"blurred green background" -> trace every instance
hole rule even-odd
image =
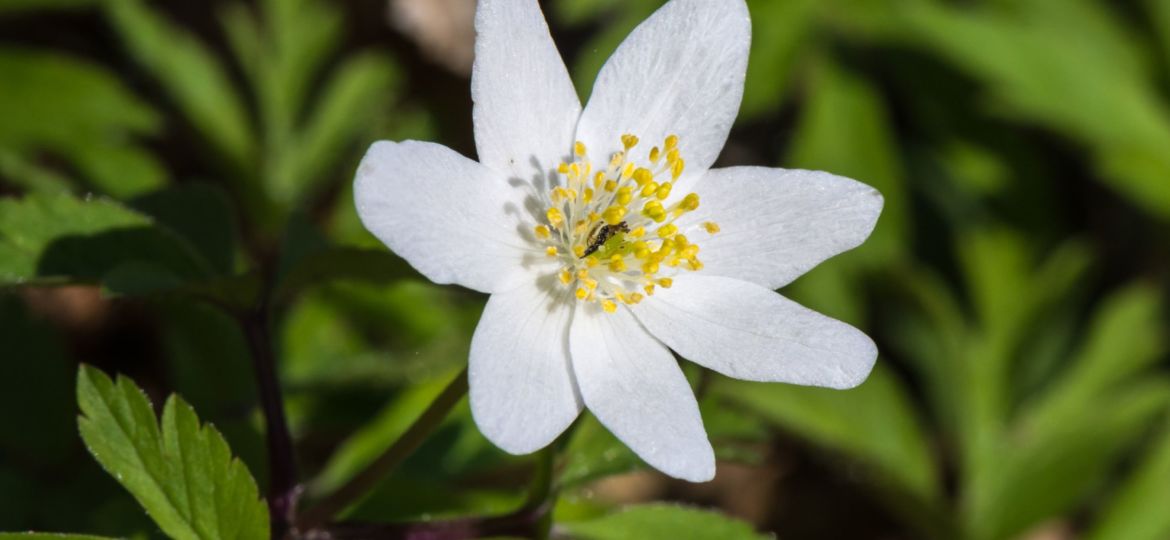
[[[718,165],[749,164],[827,170],[876,186],[888,201],[878,227],[866,245],[818,267],[782,293],[866,330],[880,345],[879,365],[864,386],[845,392],[733,381],[688,365],[720,462],[716,481],[698,486],[670,480],[643,465],[591,418],[584,418],[559,448],[554,534],[572,538],[745,537],[772,532],[783,538],[1170,539],[1170,379],[1166,371],[1170,258],[1170,0],[749,0],[755,30],[743,108]],[[395,440],[462,366],[485,296],[427,283],[362,229],[352,205],[351,176],[364,149],[375,139],[431,139],[474,157],[469,86],[474,0],[216,0],[0,0],[0,530],[46,530],[157,538],[157,528],[86,452],[77,433],[74,381],[80,361],[133,377],[157,403],[176,391],[219,428],[263,486],[266,473],[263,428],[247,343],[229,308],[271,300],[280,368],[300,469],[310,501],[343,484]],[[464,402],[415,455],[348,514],[354,520],[387,521],[506,513],[523,503],[533,458],[506,456],[478,434]],[[662,0],[549,0],[541,3],[583,97],[610,51]]]

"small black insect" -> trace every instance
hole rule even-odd
[[[613,236],[619,232],[629,233],[630,230],[626,222],[621,222],[616,225],[605,224],[591,232],[589,245],[581,257],[584,258],[595,252],[599,249]]]

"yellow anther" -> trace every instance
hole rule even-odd
[[[680,155],[678,149],[668,149],[666,156],[666,162],[671,166],[680,159]]]
[[[693,211],[699,207],[699,196],[695,193],[691,193],[686,195],[679,205],[679,209],[686,211]]]
[[[644,298],[642,294],[634,292],[628,295],[627,299],[628,303],[633,304],[637,304],[641,302]]]
[[[680,138],[676,135],[669,135],[665,140],[665,147],[668,151],[677,148],[678,143]]]
[[[586,250],[586,246],[578,244],[572,247],[573,251],[576,257],[580,258],[584,256]]]
[[[633,192],[633,186],[624,186],[617,191],[616,200],[617,203],[623,206],[629,204],[633,197],[632,190]]]
[[[550,228],[542,224],[535,226],[534,231],[537,238],[542,239],[548,239],[551,234]]]
[[[600,262],[598,258],[594,255],[590,255],[584,259],[587,267],[592,268],[598,266]]]
[[[681,255],[685,258],[694,258],[698,254],[699,250],[699,246],[695,244],[690,244],[681,250]]]
[[[568,174],[569,170],[570,170],[569,166],[570,165],[566,163],[562,163],[558,165],[557,171],[561,174]]]
[[[613,192],[617,189],[618,183],[613,180],[607,180],[604,185],[604,189],[609,192]]]
[[[606,178],[604,172],[598,172],[594,178],[594,184],[593,186],[595,190],[600,188],[605,182]]]
[[[546,216],[551,225],[555,228],[559,228],[564,222],[564,216],[560,209],[555,207],[552,207],[547,210]]]
[[[614,205],[609,207],[603,212],[602,216],[606,223],[610,225],[615,226],[621,223],[627,212],[627,209],[623,206]]]
[[[588,215],[588,221],[591,222],[595,222],[599,220],[600,219],[600,215],[595,212],[590,212]]]
[[[646,242],[640,241],[636,241],[633,246],[633,250],[635,258],[640,259],[645,259],[650,256],[651,252]]]
[[[687,260],[692,271],[697,271],[703,269],[703,264],[698,258],[692,258]]]
[[[651,200],[644,205],[642,210],[643,214],[652,219],[659,222],[664,218],[666,213],[661,203],[656,200]]]
[[[583,300],[588,297],[589,291],[584,288],[578,288],[575,293],[576,299]]]
[[[645,227],[639,226],[632,230],[628,235],[630,237],[636,239],[640,238],[645,235]]]
[[[655,284],[651,283],[644,286],[644,291],[646,292],[647,296],[653,296],[655,289]]]
[[[638,186],[643,186],[652,181],[653,179],[653,173],[649,169],[643,168],[637,168],[633,173],[633,177]]]
[[[661,238],[668,238],[672,236],[678,232],[678,227],[672,223],[660,227],[657,231],[657,235]]]
[[[677,180],[682,174],[685,168],[685,160],[680,158],[673,162],[671,167],[672,179]]]
[[[649,154],[649,158],[652,164],[657,164],[661,157],[661,150],[657,147],[653,147]]]
[[[574,226],[573,233],[574,234],[579,236],[584,234],[586,231],[589,223],[585,220],[578,220]]]
[[[630,134],[622,135],[621,140],[624,147],[627,151],[637,145],[639,141],[638,137]]]
[[[720,232],[720,228],[717,223],[709,221],[702,224],[702,225],[706,231],[710,234],[714,234]]]
[[[581,157],[585,157],[587,154],[587,150],[585,144],[580,141],[576,141],[574,145],[574,152],[576,156]]]
[[[575,179],[581,176],[581,167],[579,163],[574,163],[570,165],[568,175],[571,179]]]
[[[673,278],[661,278],[657,280],[657,284],[662,287],[669,289],[673,284]]]
[[[634,175],[636,168],[633,163],[628,163],[622,168],[621,175],[621,180],[625,180],[629,178]]]
[[[655,193],[656,198],[660,200],[664,200],[668,198],[672,190],[673,184],[668,182],[666,182],[659,186]]]
[[[576,277],[581,280],[583,280],[589,278],[589,274],[588,270],[582,269],[583,270],[579,270],[576,274]]]
[[[660,186],[654,181],[650,181],[643,186],[639,194],[643,197],[649,197],[657,191]]]
[[[603,310],[607,313],[615,313],[617,309],[617,304],[610,300],[606,300],[601,303]]]
[[[625,159],[625,155],[624,152],[615,152],[611,157],[609,165],[609,169],[615,169],[621,166]]]
[[[647,276],[651,276],[657,273],[659,269],[659,263],[654,261],[648,261],[642,265],[642,270]]]
[[[583,200],[586,204],[592,202],[594,195],[594,190],[590,188],[585,188],[583,192]]]
[[[610,271],[615,272],[623,272],[627,270],[627,267],[623,259],[620,258],[620,256],[615,256],[615,258],[611,260],[608,266]]]
[[[546,254],[551,257],[553,257],[557,256],[558,252],[557,248],[554,246],[550,246],[546,248]]]
[[[572,274],[566,269],[562,269],[559,274],[558,278],[563,284],[568,285],[572,280]]]
[[[584,285],[592,292],[594,290],[598,287],[598,282],[595,280],[590,278],[586,278],[581,280]]]

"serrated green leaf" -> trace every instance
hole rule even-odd
[[[177,396],[171,396],[164,408],[160,426],[145,394],[128,379],[120,376],[116,383],[96,368],[82,366],[78,376],[78,399],[82,414],[78,420],[82,437],[94,458],[129,491],[168,536],[181,540],[235,538],[262,540],[269,538],[267,507],[259,496],[255,481],[242,463],[233,457],[223,437],[210,425],[201,425],[193,410]]]
[[[227,158],[236,167],[247,168],[255,155],[255,137],[249,124],[242,101],[229,80],[223,67],[209,50],[191,34],[160,16],[140,0],[109,0],[104,3],[109,20],[121,36],[131,55],[158,80],[190,122],[216,151]]]
[[[705,540],[710,539],[733,540],[758,540],[765,537],[759,534],[748,524],[715,512],[667,504],[650,504],[630,507],[620,512],[594,520],[570,523],[557,523],[553,530],[563,530],[572,538],[580,540],[624,540],[632,538],[668,538],[676,540]]]

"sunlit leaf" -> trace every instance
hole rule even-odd
[[[145,394],[128,379],[120,377],[116,383],[96,369],[83,366],[78,377],[78,399],[82,414],[79,425],[82,437],[93,456],[133,495],[168,536],[181,540],[235,538],[261,540],[269,538],[267,507],[259,496],[255,482],[243,464],[235,459],[223,438],[213,427],[202,425],[189,405],[174,396],[166,401],[160,425]]]
[[[147,264],[180,278],[191,278],[204,275],[207,270],[206,264],[174,234],[158,227],[146,216],[104,199],[80,200],[67,195],[31,195],[21,199],[0,199],[0,283],[21,283],[36,279],[55,279],[96,281],[120,265],[133,262]]]
[[[63,158],[81,172],[81,177],[102,192],[119,197],[135,195],[163,185],[166,176],[160,164],[150,153],[134,145],[134,136],[155,133],[160,122],[153,111],[129,92],[112,74],[82,60],[51,52],[5,48],[0,50],[0,103],[0,148],[18,155],[35,155],[42,152]]]

